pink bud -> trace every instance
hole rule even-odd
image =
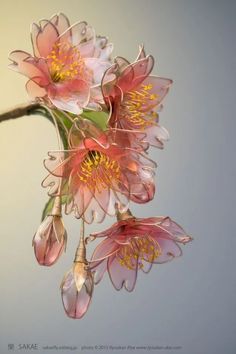
[[[49,266],[53,265],[57,260],[60,256],[66,245],[67,235],[61,217],[59,216],[48,215],[43,221],[39,227],[33,239],[33,243],[35,255],[37,260],[40,265]]]
[[[78,262],[73,265],[74,266],[65,276],[62,282],[61,287],[61,292],[63,304],[66,314],[70,317],[75,319],[79,319],[83,317],[87,311],[91,301],[94,285],[93,278],[90,270],[87,269],[87,264]]]

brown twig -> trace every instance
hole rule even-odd
[[[8,110],[4,112],[0,113],[0,123],[7,120],[14,119],[32,114],[36,111],[42,108],[40,104],[38,103],[33,102],[29,103],[28,103],[20,105],[14,108]]]

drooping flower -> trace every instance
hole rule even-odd
[[[49,215],[47,215],[39,227],[33,239],[33,245],[36,259],[40,265],[49,266],[53,265],[59,258],[66,246],[67,235],[61,216],[60,212],[53,212]],[[58,204],[57,201],[59,197],[56,197],[56,203]],[[57,204],[56,208],[58,208]]]
[[[110,66],[110,55],[113,47],[108,42],[106,37],[96,36],[93,28],[85,22],[80,22],[71,26],[67,17],[63,14],[54,15],[50,20],[41,20],[39,25],[33,23],[31,31],[31,37],[34,55],[18,50],[12,52],[9,57],[12,62],[9,67],[27,76],[29,80],[25,86],[30,96],[44,101],[48,104],[54,105],[58,108],[64,110],[77,114],[81,113],[84,107],[89,107],[94,109],[98,109],[102,96],[99,88],[101,80],[105,70]]]
[[[83,238],[81,238],[80,243],[77,249],[74,264],[72,268],[65,276],[62,282],[61,287],[61,292],[62,300],[65,311],[68,316],[75,319],[79,319],[83,317],[87,311],[91,301],[94,287],[94,283],[92,274],[88,267],[88,263],[86,259],[86,253],[85,246]]]
[[[45,160],[45,166],[49,174],[43,182],[43,187],[50,187],[49,194],[52,195],[57,188],[58,183],[58,179],[63,178],[68,188],[64,191],[67,196],[65,209],[66,213],[74,212],[77,219],[81,217],[88,223],[95,221],[102,222],[106,214],[112,215],[116,215],[116,207],[121,212],[127,209],[129,200],[139,203],[146,203],[154,197],[155,190],[154,179],[154,169],[157,165],[140,151],[135,149],[119,146],[113,142],[112,138],[113,132],[108,131],[104,132],[97,128],[90,121],[83,119],[78,119],[72,127],[69,136],[69,145],[72,150],[64,151],[54,151],[49,153],[49,159]]]
[[[95,284],[100,282],[105,272],[108,271],[109,276],[112,283],[116,290],[120,290],[123,286],[128,291],[132,291],[135,286],[138,271],[140,269],[146,273],[150,271],[152,264],[160,264],[170,261],[176,257],[181,256],[182,252],[178,244],[179,243],[185,244],[193,239],[186,234],[184,230],[176,223],[168,217],[135,218],[131,215],[124,214],[124,217],[108,229],[99,233],[91,234],[96,238],[105,238],[96,248],[91,258],[90,264],[90,268],[94,273],[94,278]]]
[[[150,75],[154,65],[154,58],[150,55],[147,57],[142,47],[136,61],[131,64],[122,57],[117,57],[114,64],[105,72],[102,82],[102,89],[105,101],[110,111],[109,126],[127,130],[140,130],[145,132],[145,138],[142,139],[141,143],[147,144],[155,147],[162,148],[164,143],[169,137],[167,130],[158,124],[159,117],[156,111],[161,109],[161,103],[168,92],[173,80]]]

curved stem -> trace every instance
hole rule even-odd
[[[20,105],[0,113],[0,123],[9,120],[31,115],[40,115],[45,117],[52,123],[56,126],[54,117],[52,115],[49,108],[39,103],[35,102],[31,102],[23,104]],[[59,125],[60,135],[63,142],[64,148],[65,149],[69,148],[68,147],[67,138],[67,131],[65,128],[64,124],[59,120],[58,124],[56,125]],[[58,121],[58,116],[57,119]]]
[[[29,102],[31,103],[22,104],[20,105],[0,113],[0,123],[4,121],[5,121],[18,118],[21,117],[33,114],[38,114],[34,112],[37,111],[41,109],[42,107],[39,103],[33,102]]]

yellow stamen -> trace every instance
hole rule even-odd
[[[124,118],[127,119],[133,125],[138,129],[145,129],[153,124],[157,117],[157,113],[153,114],[152,111],[147,117],[147,111],[150,111],[156,104],[154,101],[158,98],[158,94],[156,94],[149,92],[153,89],[153,85],[151,83],[146,85],[141,85],[141,90],[133,90],[127,93],[122,104]],[[128,109],[128,114],[126,113]]]
[[[83,59],[78,49],[70,44],[68,43],[55,43],[51,52],[47,57],[48,60],[51,77],[54,82],[58,82],[72,79],[78,75],[83,76],[85,75],[85,64]]]
[[[120,176],[120,167],[117,161],[112,159],[108,156],[98,151],[90,151],[85,158],[81,164],[78,172],[77,173],[78,178],[88,186],[92,191],[96,190],[100,192],[105,188],[111,186],[112,182],[117,181]]]
[[[138,236],[132,238],[129,245],[122,246],[116,256],[119,263],[123,266],[131,270],[137,268],[139,269],[144,267],[143,260],[151,263],[158,258],[161,254],[161,249],[157,241],[148,236]],[[138,259],[138,264],[137,262]]]

